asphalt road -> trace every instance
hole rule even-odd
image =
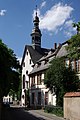
[[[44,119],[37,117],[36,117],[31,114],[27,112],[25,112],[25,110],[21,108],[8,108],[10,109],[5,109],[4,113],[3,120],[44,120]]]

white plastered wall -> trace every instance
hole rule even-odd
[[[37,103],[38,103],[38,92],[41,92],[41,104],[42,106],[45,106],[45,92],[48,92],[48,103],[49,105],[53,105],[56,106],[56,95],[51,93],[48,88],[46,88],[46,86],[44,85],[44,73],[43,72],[41,78],[42,79],[42,82],[41,85],[37,85],[37,75],[35,76],[35,86],[31,87],[31,84],[30,84],[30,89],[32,89],[30,90],[30,104],[32,106],[32,93],[35,93],[35,106],[38,105]],[[31,78],[30,78],[30,81],[31,81]],[[39,89],[37,89],[38,87]],[[32,83],[30,82],[30,83]]]
[[[25,75],[25,89],[27,89],[26,81],[27,83],[28,81],[28,88],[29,86],[29,76],[27,75],[32,71],[33,67],[32,68],[33,63],[31,59],[31,65],[30,62],[31,57],[29,52],[27,48],[25,55],[24,62],[22,63],[25,63],[25,66],[22,67],[22,95],[20,96],[23,96],[24,94],[24,98],[21,97],[21,101],[22,107],[25,103],[25,95],[24,91],[23,86],[23,75]],[[26,71],[28,71],[28,74],[27,73],[26,75]],[[28,53],[28,54],[27,55],[27,53]]]

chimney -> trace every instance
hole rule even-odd
[[[61,46],[60,42],[58,45],[59,49]]]
[[[54,49],[57,49],[57,43],[54,43]]]

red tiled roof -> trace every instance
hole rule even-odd
[[[65,94],[64,97],[80,97],[80,92],[69,92]]]

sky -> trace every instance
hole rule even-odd
[[[56,44],[62,43],[69,39],[75,34],[76,34],[76,28],[74,28],[72,27],[72,23],[78,23],[80,20],[80,0],[0,0],[0,38],[8,47],[12,49],[18,58],[21,58],[23,55],[25,45],[31,45],[31,37],[30,35],[32,31],[33,27],[33,21],[35,14],[36,6],[37,4],[37,11],[39,18],[40,21],[39,26],[40,29],[42,34],[41,42],[41,46],[45,48],[52,48],[54,47],[54,43],[58,43]]]

